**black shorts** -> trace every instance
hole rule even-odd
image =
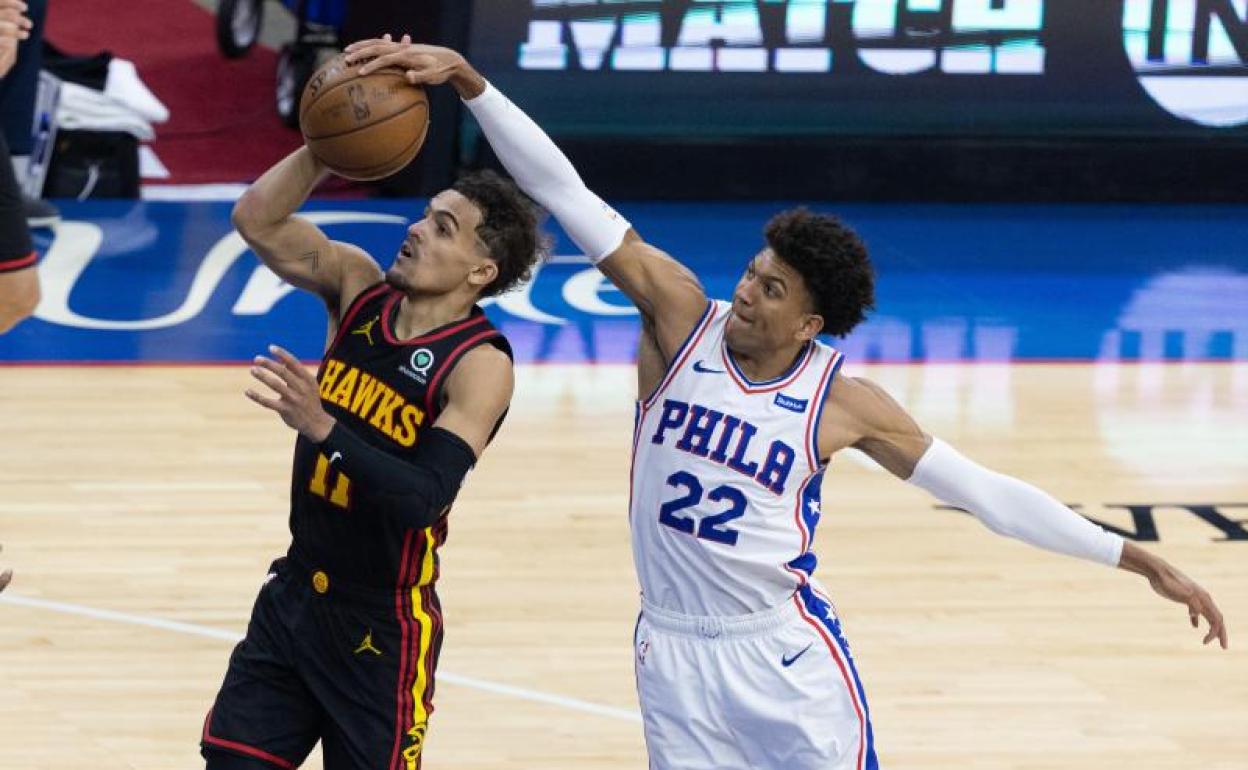
[[[257,598],[244,640],[234,648],[223,684],[206,719],[201,744],[203,755],[220,750],[259,759],[279,768],[297,768],[321,739],[325,769],[415,770],[419,767],[428,720],[433,709],[434,673],[441,643],[441,613],[432,586],[388,592],[360,592],[336,584],[332,576],[278,559]]]

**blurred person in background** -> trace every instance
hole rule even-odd
[[[0,134],[0,334],[6,332],[20,321],[32,314],[39,301],[39,287],[35,264],[37,258],[30,236],[22,194],[12,164],[2,161],[9,153],[4,134]],[[22,58],[19,51],[28,44],[33,23],[26,14],[27,4],[21,0],[0,0],[0,89],[6,93],[17,64]],[[7,576],[0,576],[0,586],[7,583]],[[30,134],[28,121],[26,134]]]
[[[4,569],[0,574],[0,592],[2,592],[8,585],[12,577],[12,569]],[[0,550],[2,550],[1,546]]]
[[[15,47],[16,57],[9,65],[9,70],[0,83],[0,119],[3,125],[3,137],[7,144],[6,155],[11,157],[14,172],[19,181],[25,178],[31,154],[34,148],[33,127],[40,72],[43,67],[43,39],[48,0],[6,0],[0,7],[7,13],[19,12],[26,20],[25,33],[21,45]],[[47,201],[27,196],[21,193],[24,214],[30,227],[50,227],[60,219],[59,211]]]

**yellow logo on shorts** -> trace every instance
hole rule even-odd
[[[427,730],[427,722],[421,722],[411,728],[408,732],[408,736],[412,742],[403,752],[403,756],[406,764],[407,770],[416,770],[418,761],[423,748],[423,744]]]
[[[381,656],[382,652],[373,645],[371,628],[369,629],[363,639],[360,645],[354,650],[354,654],[358,655],[363,652],[367,651],[373,653],[374,655]]]
[[[315,591],[320,594],[324,594],[328,591],[329,585],[329,579],[327,573],[317,570],[312,576],[312,584]]]

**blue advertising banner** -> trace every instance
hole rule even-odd
[[[836,213],[859,231],[869,245],[878,273],[878,308],[867,323],[836,345],[858,362],[1101,360],[1248,360],[1248,207],[846,205],[816,208]],[[262,265],[230,226],[228,203],[116,202],[62,202],[64,221],[53,236],[38,237],[43,298],[36,315],[0,339],[0,362],[219,362],[247,360],[273,341],[308,359],[318,359],[325,341],[326,313],[319,299],[285,285]],[[525,287],[487,303],[487,312],[509,337],[521,363],[620,363],[634,360],[639,322],[635,311],[550,222],[558,243],[554,256]],[[692,267],[713,297],[728,298],[748,259],[763,247],[762,228],[769,217],[788,205],[780,204],[624,204],[618,207],[644,237]],[[309,204],[305,213],[334,239],[357,243],[388,267],[408,225],[424,201],[403,201],[322,201]]]

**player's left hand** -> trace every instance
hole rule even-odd
[[[278,397],[267,396],[250,389],[246,391],[247,397],[264,407],[278,413],[286,424],[316,443],[324,442],[337,422],[322,408],[318,384],[315,378],[291,353],[276,345],[270,345],[269,350],[276,360],[257,355],[250,373],[258,380],[273,390]]]
[[[1216,638],[1224,650],[1228,647],[1228,634],[1222,614],[1208,591],[1174,567],[1165,562],[1147,575],[1150,584],[1156,593],[1168,599],[1186,605],[1188,610],[1189,620],[1193,628],[1199,628],[1200,618],[1204,617],[1209,622],[1209,629],[1203,640],[1206,645]]]

